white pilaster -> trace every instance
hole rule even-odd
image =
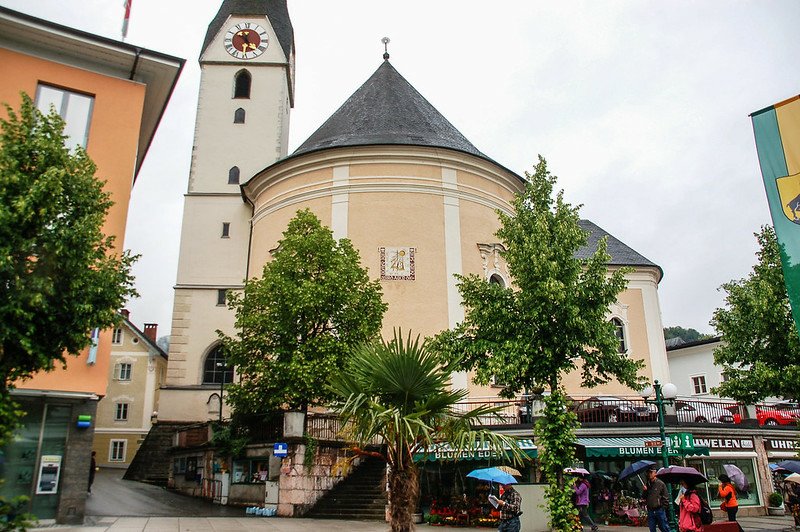
[[[347,190],[349,183],[349,165],[343,166],[335,166],[333,169],[333,190],[331,202],[331,228],[333,232],[333,236],[336,240],[347,237],[348,233],[348,222],[349,194]]]
[[[455,275],[462,273],[462,266],[460,216],[459,198],[455,195],[445,193],[444,198],[445,252],[447,283],[448,324],[451,329],[464,320],[464,312],[460,295],[458,291]],[[455,169],[449,168],[442,168],[442,184],[444,191],[457,190],[457,174]],[[467,372],[455,372],[452,376],[452,386],[457,389],[467,389]]]

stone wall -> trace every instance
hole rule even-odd
[[[340,445],[332,445],[325,442],[319,442],[314,454],[314,458],[311,464],[305,464],[306,442],[289,442],[288,455],[282,461],[281,470],[279,499],[277,515],[284,517],[297,517],[302,516],[328,491],[343,479],[341,464],[345,462],[349,453]]]
[[[68,430],[65,453],[63,459],[56,521],[60,524],[83,524],[87,495],[92,443],[94,435],[94,421],[90,428],[82,429],[77,427],[76,420],[79,415],[91,415],[93,420],[96,418],[97,401],[89,400],[73,405],[71,419],[68,425]]]

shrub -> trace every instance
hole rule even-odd
[[[772,492],[768,498],[768,506],[773,507],[780,507],[783,502],[783,496],[778,492]]]

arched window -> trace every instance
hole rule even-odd
[[[619,341],[618,350],[619,353],[626,353],[627,349],[624,326],[622,321],[617,318],[612,318],[611,321],[615,328],[615,333],[618,340]]]
[[[499,275],[495,273],[490,276],[489,281],[490,284],[494,284],[498,285],[503,288],[505,288],[505,282],[503,278]]]
[[[235,167],[230,168],[229,173],[228,184],[239,184],[240,172],[239,168],[237,166],[233,166]]]
[[[234,123],[238,124],[245,123],[245,111],[243,108],[239,108],[235,110],[234,119]]]
[[[227,365],[226,359],[222,350],[222,346],[217,346],[208,354],[204,365],[203,380],[203,384],[216,384],[231,383],[233,380],[233,367]]]
[[[234,98],[250,98],[251,82],[252,79],[250,73],[246,70],[241,70],[235,75],[234,86]]]

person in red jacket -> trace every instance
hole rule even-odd
[[[679,532],[702,532],[703,528],[700,516],[701,505],[700,498],[695,489],[695,485],[689,485],[684,479],[679,483],[685,491],[679,496]]]

